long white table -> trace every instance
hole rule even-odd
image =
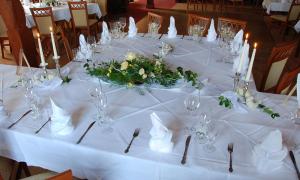
[[[65,4],[60,6],[54,7],[52,8],[53,12],[54,21],[60,21],[62,20],[69,21],[71,20],[71,16],[69,8],[67,4]],[[25,11],[26,21],[26,26],[29,28],[35,27],[35,23],[32,15],[30,11],[30,6],[27,6],[23,5],[24,11]],[[96,3],[89,3],[87,4],[88,14],[96,14],[98,18],[101,18],[101,11],[98,4]]]
[[[14,66],[1,65],[0,70],[5,76],[4,100],[6,107],[11,114],[10,121],[1,122],[0,135],[0,155],[59,172],[70,168],[78,178],[118,180],[151,180],[160,179],[164,180],[233,179],[276,179],[281,180],[285,178],[292,179],[297,179],[295,171],[289,157],[284,160],[284,166],[277,171],[264,174],[258,173],[251,160],[253,146],[262,140],[264,136],[274,129],[280,129],[283,134],[284,143],[290,148],[300,142],[299,126],[294,124],[287,118],[288,114],[296,109],[296,99],[292,97],[286,107],[282,103],[285,96],[260,93],[254,93],[263,103],[281,114],[281,118],[273,120],[269,115],[256,110],[247,109],[248,113],[240,114],[232,110],[219,106],[217,98],[222,92],[232,89],[232,65],[218,62],[227,52],[222,50],[214,43],[203,42],[200,44],[190,40],[180,39],[169,40],[164,36],[161,40],[139,37],[132,39],[113,40],[112,44],[108,47],[102,47],[102,53],[94,55],[94,61],[108,61],[112,59],[121,60],[127,51],[131,51],[149,56],[158,50],[161,41],[166,41],[174,45],[175,49],[165,60],[172,66],[178,66],[198,72],[203,79],[208,78],[208,82],[201,92],[201,103],[200,112],[205,112],[211,117],[219,130],[215,145],[217,150],[212,153],[203,152],[203,146],[196,141],[193,134],[185,166],[180,164],[185,145],[187,135],[184,130],[186,126],[191,126],[197,119],[186,112],[183,102],[187,94],[195,93],[193,88],[179,88],[169,89],[153,88],[149,91],[144,91],[146,95],[141,95],[135,90],[103,83],[104,90],[107,94],[109,107],[108,112],[114,121],[112,133],[98,126],[93,126],[81,143],[77,145],[77,141],[93,120],[93,115],[95,111],[91,98],[88,94],[88,89],[97,85],[97,80],[85,75],[82,63],[72,62],[67,65],[71,70],[72,81],[53,90],[41,93],[40,95],[44,109],[50,108],[49,97],[53,98],[59,105],[72,114],[72,118],[75,129],[73,133],[63,137],[52,135],[47,124],[38,135],[34,134],[48,118],[35,121],[27,116],[9,131],[7,127],[28,109],[23,96],[23,87],[9,88],[17,79]],[[175,145],[172,153],[164,154],[151,151],[148,146],[151,123],[150,116],[151,112],[156,112],[166,126],[172,130],[174,135],[173,140]],[[227,146],[229,142],[234,142],[233,163],[234,173],[228,173],[228,157]],[[124,150],[129,142],[135,128],[141,128],[140,134],[133,143],[129,153],[124,155]],[[295,151],[296,160],[300,162],[299,152]],[[252,83],[251,90],[255,92],[255,87]]]
[[[284,12],[288,12],[292,3],[290,0],[264,0],[262,3],[263,8],[270,10],[268,11]]]

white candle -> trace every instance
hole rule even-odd
[[[40,56],[41,62],[40,66],[46,66],[47,64],[46,65],[45,58],[43,52],[42,46],[40,38],[40,34],[38,33],[37,35],[38,39],[38,43]]]
[[[55,42],[54,37],[53,31],[52,27],[48,28],[50,29],[51,38],[53,50],[54,56],[53,57],[54,59],[58,59],[58,55]]]
[[[248,69],[247,74],[245,80],[247,82],[251,81],[250,80],[251,75],[254,61],[256,52],[257,42],[256,44],[255,42],[254,47],[251,58]]]
[[[245,51],[246,45],[248,41],[249,34],[247,32],[246,36],[242,50],[242,53],[240,59],[239,65],[237,71],[239,73],[241,73],[243,65],[244,58],[245,54]]]

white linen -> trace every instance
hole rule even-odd
[[[176,38],[177,34],[177,28],[176,30],[175,20],[173,16],[171,16],[170,19],[170,24],[168,28],[168,38]]]
[[[24,5],[26,6],[30,5],[30,0],[23,0]]]
[[[129,17],[129,24],[128,37],[135,37],[137,34],[137,29],[134,18],[133,17]]]
[[[76,59],[84,59],[86,60],[91,58],[92,56],[92,51],[90,47],[90,45],[88,45],[83,34],[80,34],[79,39],[79,46],[80,44],[79,48],[80,47],[78,52],[76,56]]]
[[[291,4],[291,0],[264,0],[262,3],[263,8],[265,8],[268,15],[271,11],[280,12],[288,12],[290,8]]]
[[[234,53],[239,53],[241,51],[243,43],[243,40],[244,32],[242,28],[235,36],[232,42],[231,43],[231,52]]]
[[[37,84],[35,88],[34,86],[34,90],[40,92],[46,92],[52,90],[53,90],[61,85],[63,81],[62,79],[58,77],[55,77],[49,80],[44,80],[44,81]]]
[[[0,101],[0,122],[6,120],[8,118],[8,114],[6,110],[2,101]]]
[[[56,7],[53,7],[52,9],[54,21],[58,21],[65,20],[69,22],[71,19],[71,15],[67,4]],[[23,7],[25,12],[26,20],[26,26],[29,28],[35,27],[36,26],[32,15],[30,11],[30,5],[24,5]],[[101,18],[102,15],[98,4],[96,3],[89,3],[87,4],[88,14],[96,14],[98,18]]]
[[[242,103],[241,105],[239,101],[238,103],[238,96],[235,92],[231,91],[228,91],[224,92],[220,95],[225,97],[228,98],[231,102],[233,107],[232,107],[237,113],[241,113],[243,114],[247,113],[247,111],[242,105]]]
[[[282,167],[284,158],[286,157],[287,153],[287,149],[286,147],[282,145],[282,136],[281,131],[277,129],[269,133],[262,142],[262,143],[255,146],[254,148],[253,157],[253,161],[258,170],[263,173],[269,173]]]
[[[299,20],[294,27],[294,29],[297,30],[295,31],[299,33],[300,31],[300,20]]]
[[[241,49],[245,48],[245,53],[242,67],[241,74],[244,75],[247,73],[247,70],[249,62],[249,51],[250,47],[248,43],[247,44],[243,46],[246,46]],[[240,50],[240,55],[235,58],[234,60],[233,67],[233,71],[234,73],[237,72],[240,62],[241,58],[243,52],[241,51]]]
[[[172,137],[173,135],[171,131],[169,131],[169,129],[162,124],[161,120],[154,111],[150,116],[151,116],[151,119],[153,127],[151,129],[149,133],[150,133],[151,137],[149,141],[149,146],[151,150],[159,152],[168,153],[172,152],[172,151],[174,144],[172,141]]]
[[[210,79],[201,92],[201,102],[199,113],[207,113],[219,130],[215,143],[216,151],[212,153],[205,152],[194,136],[191,141],[188,153],[186,166],[180,164],[186,140],[185,128],[193,124],[198,119],[189,115],[184,106],[183,102],[188,92],[196,90],[188,86],[176,90],[163,88],[150,88],[149,91],[144,91],[145,95],[141,95],[134,89],[129,89],[107,83],[102,83],[103,89],[107,95],[108,105],[107,111],[114,121],[113,132],[108,132],[105,128],[95,124],[89,131],[79,145],[75,144],[93,120],[96,109],[87,90],[99,84],[91,80],[96,78],[83,79],[78,77],[87,76],[82,63],[72,62],[67,65],[71,70],[72,81],[57,88],[45,96],[40,96],[42,107],[49,105],[49,96],[54,98],[64,110],[72,114],[72,119],[75,129],[69,136],[52,136],[49,123],[44,127],[38,135],[33,134],[38,129],[47,121],[47,117],[36,121],[27,116],[10,130],[5,129],[11,124],[7,122],[0,129],[0,155],[19,161],[24,161],[31,165],[40,166],[60,173],[66,169],[72,169],[74,176],[84,179],[131,180],[140,179],[147,180],[170,179],[181,180],[214,179],[247,180],[254,179],[263,180],[267,179],[280,180],[288,177],[296,180],[297,176],[289,159],[284,160],[284,166],[276,171],[265,174],[258,173],[252,161],[252,154],[254,146],[262,141],[263,137],[274,129],[280,129],[283,133],[283,138],[288,146],[300,143],[300,126],[296,126],[285,116],[291,112],[295,112],[297,105],[297,97],[291,97],[286,107],[281,103],[286,96],[255,92],[255,97],[265,105],[280,113],[281,117],[274,120],[268,114],[255,110],[248,109],[248,114],[241,114],[218,105],[218,96],[223,92],[232,89],[233,83],[230,70],[232,65],[216,62],[219,58],[223,57],[227,50],[219,48],[217,44],[204,41],[200,44],[186,39],[169,39],[175,48],[173,52],[166,56],[165,60],[173,69],[180,65],[185,69],[190,69],[198,73],[200,77]],[[112,40],[110,47],[100,46],[103,50],[101,54],[97,54],[92,60],[96,63],[106,62],[112,59],[119,60],[123,59],[126,52],[131,51],[151,57],[153,53],[158,51],[162,40],[144,38],[138,37]],[[8,83],[5,83],[5,103],[7,111],[11,114],[9,120],[16,121],[28,108],[23,96],[23,88],[9,88],[19,79],[15,74],[16,66],[0,65],[0,71],[4,73]],[[169,130],[173,132],[174,147],[172,153],[164,154],[149,150],[149,132],[152,127],[150,116],[151,112],[156,112]],[[228,142],[234,142],[235,146],[233,157],[234,173],[228,175],[228,154],[226,150]],[[124,154],[124,150],[128,144],[135,128],[141,128],[140,134],[134,141],[128,154]],[[300,162],[300,155],[295,152],[296,160]],[[255,90],[255,84],[251,82],[249,88]]]
[[[111,38],[108,28],[107,23],[104,21],[103,20],[102,26],[101,41],[100,39],[101,44],[109,44],[111,42]]]
[[[74,129],[71,118],[70,114],[55,104],[51,98],[50,99],[52,109],[51,122],[51,133],[55,135],[67,135],[71,133]]]
[[[212,42],[216,40],[217,36],[217,35],[214,25],[214,20],[212,17],[210,27],[208,31],[207,40],[208,42]]]

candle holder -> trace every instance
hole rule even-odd
[[[57,74],[62,80],[63,78],[61,74],[60,66],[59,62],[60,56],[56,56],[58,57],[53,57],[53,59],[55,63]]]
[[[236,71],[234,78],[234,84],[233,91],[236,92],[237,92],[238,86],[239,86],[239,82],[241,77],[241,73],[237,72]]]
[[[246,94],[249,88],[249,82],[248,81],[244,81],[243,84],[243,94],[241,96],[240,102],[243,102],[241,103],[246,104]]]
[[[43,71],[42,76],[43,79],[48,79],[48,74],[46,66],[49,64],[45,63],[42,63],[41,62],[40,67],[42,67]]]

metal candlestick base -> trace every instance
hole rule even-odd
[[[240,102],[243,102],[241,103],[246,104],[246,94],[249,88],[249,82],[245,81],[244,80],[243,93],[241,97]]]
[[[42,76],[44,79],[48,79],[48,73],[46,67],[48,64],[46,63],[43,64],[42,62],[40,65],[41,68],[42,66],[43,72]]]
[[[234,84],[233,91],[236,92],[237,92],[238,87],[241,76],[241,73],[236,72],[234,78]]]

